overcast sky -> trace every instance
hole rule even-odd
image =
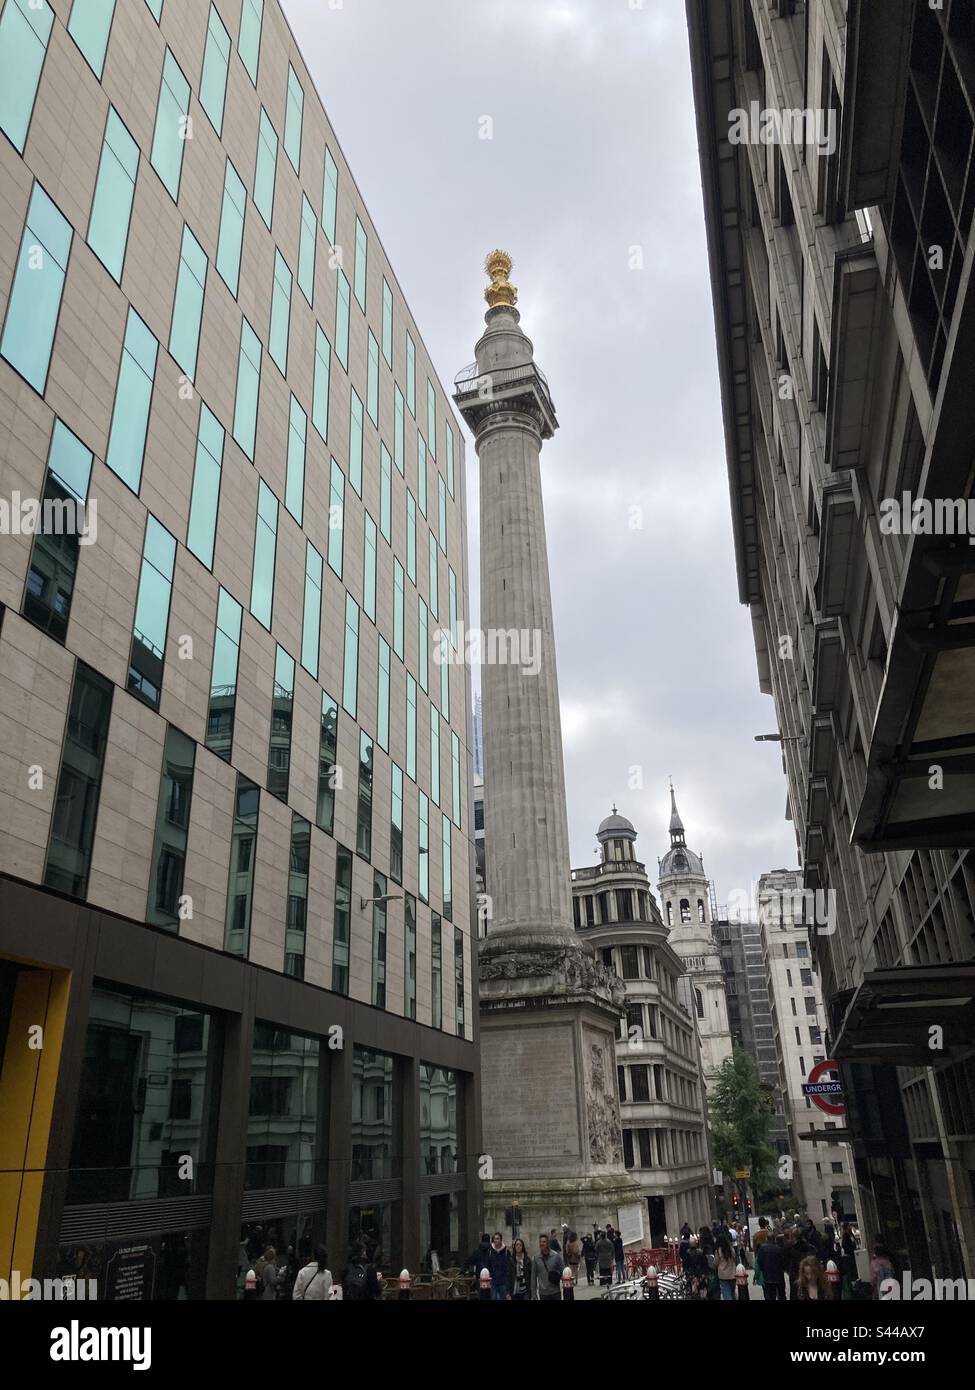
[[[797,863],[779,745],[753,742],[775,728],[772,700],[759,692],[748,610],[738,601],[683,0],[525,0],[282,0],[303,54],[441,379],[449,386],[483,329],[483,256],[497,245],[511,253],[523,325],[551,387],[561,427],[541,456],[555,618],[573,867],[594,863],[595,827],[614,801],[640,832],[636,850],[652,874],[668,843],[669,777],[672,773],[690,847],[701,852],[721,903],[768,869]],[[467,435],[473,624],[477,599],[477,458]],[[481,139],[485,115],[493,121],[493,139]],[[642,769],[643,790],[630,787],[635,767]]]

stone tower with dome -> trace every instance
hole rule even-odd
[[[674,789],[671,784],[670,848],[659,862],[658,889],[664,922],[668,928],[670,944],[681,957],[690,984],[697,1017],[705,1082],[710,1092],[724,1061],[733,1054],[724,977],[719,950],[712,934],[710,888],[701,856],[687,846],[684,826],[677,808]]]

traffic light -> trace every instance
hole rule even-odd
[[[739,1194],[735,1191],[732,1195],[733,1205],[737,1209],[739,1205]]]
[[[747,1202],[747,1210],[750,1215],[752,1213],[753,1209],[752,1199],[748,1197]]]

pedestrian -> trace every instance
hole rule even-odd
[[[306,1265],[298,1272],[291,1295],[292,1301],[329,1301],[332,1284],[332,1276],[327,1266],[327,1253],[324,1246],[319,1246],[315,1259]]]
[[[857,1244],[850,1222],[843,1222],[840,1240],[841,1258],[839,1262],[842,1279],[842,1293],[845,1298],[853,1298],[853,1286],[857,1278],[856,1252]]]
[[[586,1270],[587,1284],[591,1286],[594,1282],[594,1274],[596,1266],[596,1260],[595,1245],[592,1237],[587,1233],[582,1239],[582,1256]]]
[[[623,1283],[626,1277],[625,1266],[625,1255],[624,1246],[621,1233],[617,1231],[612,1238],[613,1247],[616,1272],[616,1283]]]
[[[760,1246],[756,1256],[757,1269],[760,1273],[765,1301],[785,1301],[785,1291],[786,1269],[785,1251],[781,1243],[781,1238],[776,1234],[767,1240]]]
[[[531,1258],[528,1253],[524,1241],[519,1236],[513,1243],[511,1258],[511,1296],[514,1301],[525,1301],[530,1299],[531,1293]]]
[[[870,1263],[870,1281],[873,1291],[872,1297],[875,1301],[880,1299],[881,1287],[885,1280],[897,1280],[897,1271],[894,1259],[888,1247],[878,1239],[874,1243],[872,1257]]]
[[[701,1227],[699,1234],[699,1244],[702,1250],[706,1254],[713,1253],[714,1245],[714,1237],[711,1227],[705,1225]]]
[[[600,1286],[610,1286],[613,1281],[614,1247],[607,1234],[603,1233],[597,1243],[595,1249],[596,1259],[599,1271],[599,1280]]]
[[[486,1267],[491,1277],[491,1301],[511,1301],[511,1260],[508,1252],[504,1245],[502,1234],[496,1231],[491,1241],[491,1247],[487,1259]]]
[[[683,1267],[690,1297],[696,1299],[700,1298],[707,1290],[709,1272],[707,1258],[700,1246],[700,1237],[691,1234],[683,1259]]]
[[[569,1230],[567,1234],[564,1257],[572,1272],[574,1284],[578,1282],[579,1268],[582,1257],[582,1243],[575,1231]]]
[[[561,1252],[551,1250],[550,1238],[543,1233],[539,1237],[539,1253],[534,1256],[531,1265],[531,1299],[539,1301],[561,1301],[561,1278],[564,1267],[564,1263]]]
[[[816,1255],[807,1255],[800,1263],[796,1288],[796,1297],[800,1300],[832,1300],[832,1293],[823,1267]]]
[[[365,1246],[360,1245],[354,1249],[348,1266],[342,1280],[343,1298],[355,1301],[373,1301],[381,1299],[383,1291],[375,1266],[369,1259]]]
[[[718,1241],[716,1247],[716,1272],[720,1290],[721,1301],[734,1301],[736,1292],[736,1261],[730,1241],[722,1237]]]
[[[255,1270],[258,1280],[258,1297],[265,1301],[275,1300],[276,1296],[277,1276],[276,1249],[272,1246],[268,1246],[255,1266]]]

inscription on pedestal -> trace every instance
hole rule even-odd
[[[545,1173],[549,1161],[580,1160],[577,1099],[578,1083],[572,1025],[536,1024],[529,1031],[518,1027],[485,1030],[481,1036],[481,1068],[482,1108],[485,1119],[484,1150],[493,1157],[496,1175]]]

